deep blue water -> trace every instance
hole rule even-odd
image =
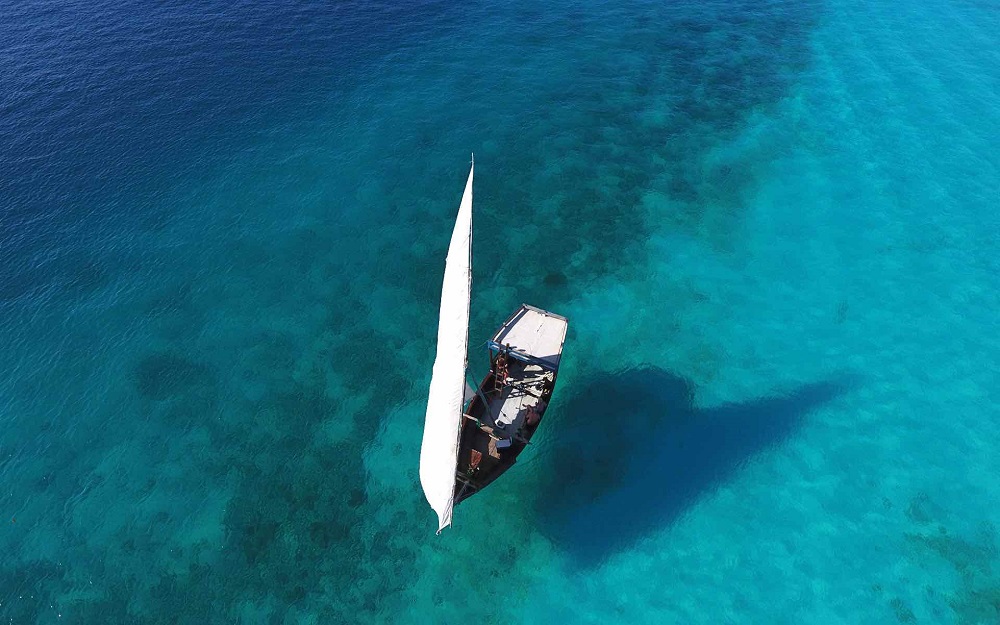
[[[11,623],[664,622],[697,623],[995,623],[1000,617],[1000,371],[1000,6],[987,1],[859,2],[855,0],[531,3],[143,3],[125,2],[12,3],[0,19],[0,567],[0,620]],[[508,477],[456,509],[455,526],[439,536],[415,478],[445,250],[472,152],[476,154],[472,370],[486,370],[479,344],[522,300],[567,315],[572,323],[560,384],[544,430]]]

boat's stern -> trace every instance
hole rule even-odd
[[[568,327],[568,320],[564,317],[523,303],[520,308],[511,315],[499,329],[489,344],[490,350],[504,350],[512,357],[554,372],[558,370]]]

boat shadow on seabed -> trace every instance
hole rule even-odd
[[[778,444],[794,430],[806,414],[843,393],[853,382],[849,377],[801,386],[781,396],[767,397],[705,409],[694,407],[691,383],[655,366],[596,376],[564,390],[559,422],[548,424],[550,438],[531,468],[541,476],[535,507],[539,530],[586,566],[600,562],[618,550],[625,549],[647,533],[671,524],[703,494],[710,492],[756,454]]]

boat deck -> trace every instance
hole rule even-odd
[[[507,385],[503,387],[499,395],[489,401],[488,423],[498,435],[507,438],[513,438],[523,425],[529,408],[537,406],[542,394],[544,384],[553,378],[553,374],[544,370],[536,365],[525,365],[518,363],[511,366]]]

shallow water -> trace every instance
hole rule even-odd
[[[0,614],[9,622],[458,622],[462,621],[768,623],[995,622],[1000,604],[998,378],[1000,15],[992,2],[865,3],[846,0],[731,2],[466,3],[204,4],[196,8],[117,3],[21,3],[0,22],[0,504]],[[471,370],[481,376],[488,362],[479,345],[522,300],[567,315],[572,323],[558,392],[535,443],[508,477],[456,509],[456,526],[437,537],[416,474],[445,248],[473,150],[477,160]]]

